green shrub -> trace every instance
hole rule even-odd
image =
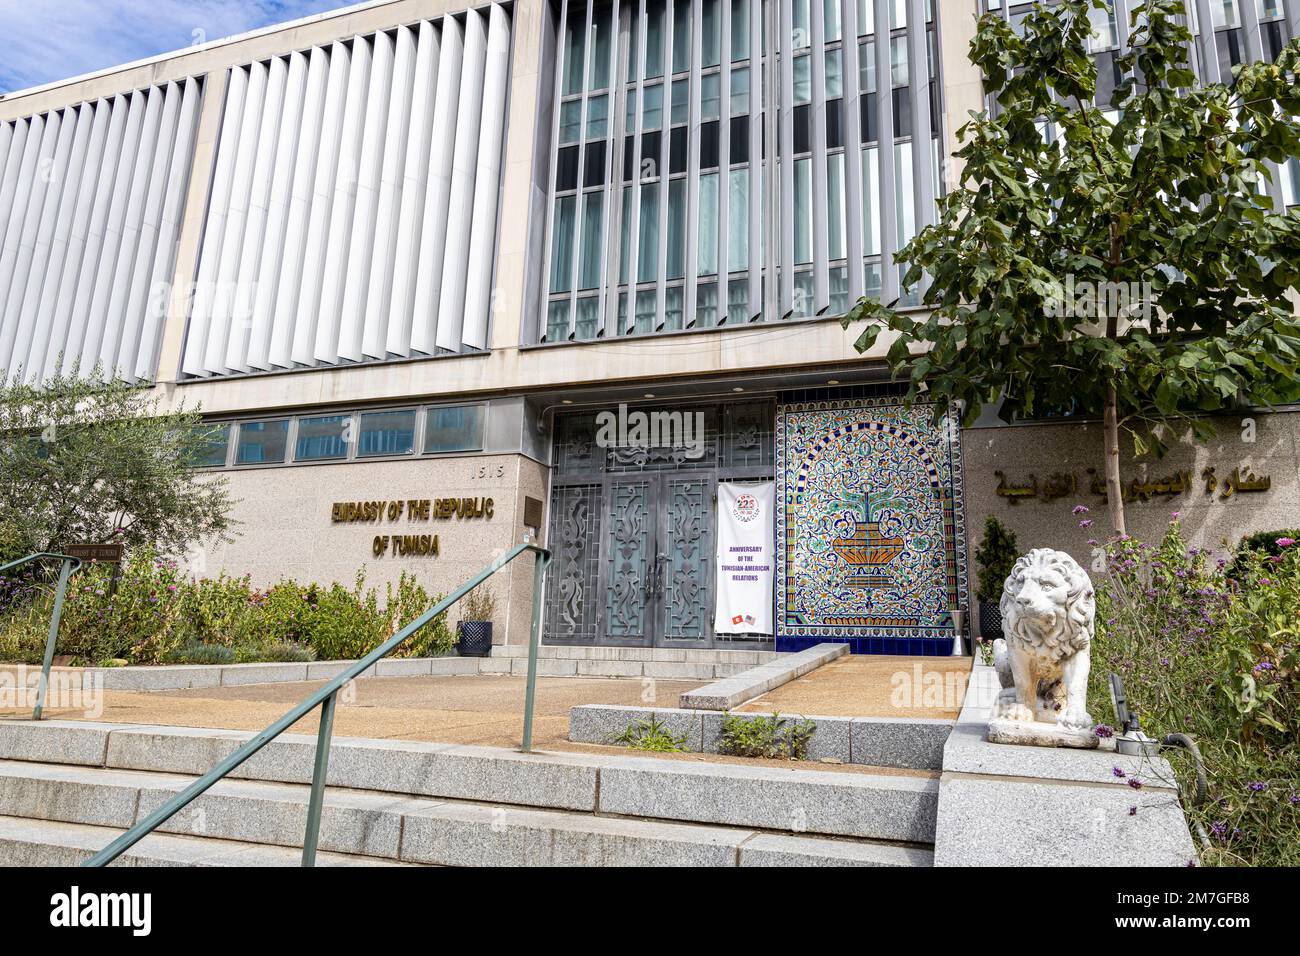
[[[69,583],[56,653],[70,655],[76,664],[94,664],[118,658],[136,665],[175,660],[175,653],[201,646],[227,648],[238,661],[329,659],[356,659],[369,652],[437,603],[411,574],[403,574],[395,586],[387,587],[384,602],[359,573],[352,589],[336,583],[326,586],[283,580],[264,592],[251,587],[248,577],[187,578],[176,563],[140,549],[122,567],[119,581],[113,586],[111,565],[90,564],[77,573]],[[0,659],[35,664],[42,659],[54,598],[54,582],[48,575],[7,576],[0,594]],[[412,636],[395,653],[401,656],[436,656],[450,653],[454,642],[445,611]]]
[[[632,749],[654,752],[685,752],[690,750],[687,745],[688,735],[674,736],[661,720],[652,715],[648,720],[638,720],[629,725],[622,734],[614,738],[614,742],[625,745]]]
[[[1006,579],[1010,575],[1019,556],[1016,535],[994,516],[990,515],[986,518],[984,535],[980,545],[974,553],[977,566],[977,599],[996,602],[1000,599]]]
[[[1288,540],[1300,540],[1300,529],[1283,529],[1274,531],[1260,531],[1244,536],[1235,550],[1233,557],[1226,569],[1226,575],[1234,580],[1239,580],[1243,571],[1249,564],[1250,555],[1261,553],[1268,558],[1280,555],[1284,549],[1277,542]]]
[[[237,656],[233,649],[225,645],[195,643],[172,649],[163,656],[163,662],[170,664],[196,664],[209,665],[231,664],[236,662]]]
[[[1225,577],[1225,561],[1212,561],[1207,552],[1187,547],[1176,518],[1160,543],[1153,546],[1126,537],[1108,545],[1106,573],[1097,576],[1097,633],[1091,654],[1090,709],[1096,720],[1111,711],[1106,677],[1112,670],[1122,676],[1130,705],[1140,714],[1144,731],[1156,738],[1179,731],[1195,738],[1202,753],[1210,787],[1209,799],[1197,807],[1191,799],[1194,768],[1182,750],[1166,751],[1182,785],[1184,807],[1196,831],[1205,833],[1210,845],[1200,851],[1202,862],[1214,865],[1300,865],[1300,579],[1300,545],[1277,546],[1279,553],[1247,552],[1238,564],[1239,579]]]
[[[808,743],[816,728],[815,722],[802,718],[795,721],[775,713],[769,716],[749,716],[729,714],[723,717],[719,753],[736,756],[800,760],[805,758]]]
[[[496,604],[495,599],[487,586],[483,584],[474,589],[461,600],[461,620],[468,621],[492,621],[495,613]]]

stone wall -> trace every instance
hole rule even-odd
[[[525,495],[545,499],[545,467],[522,455],[504,454],[393,461],[355,462],[224,471],[235,505],[231,516],[238,522],[232,543],[211,545],[193,560],[195,573],[212,577],[223,571],[233,575],[249,574],[255,586],[268,586],[285,577],[323,584],[335,581],[351,586],[359,569],[365,569],[367,585],[382,589],[408,570],[434,595],[448,593],[524,538],[523,513]],[[411,519],[404,513],[396,520],[337,522],[331,519],[333,503],[456,498],[493,499],[492,517]],[[522,556],[490,583],[497,602],[495,642],[526,642],[531,612],[532,557]],[[438,555],[396,555],[391,544],[383,556],[373,554],[376,535],[427,535],[438,534]]]
[[[1224,553],[1248,532],[1300,526],[1300,409],[1212,419],[1218,434],[1207,443],[1184,438],[1164,457],[1134,456],[1132,440],[1121,436],[1121,475],[1126,489],[1137,493],[1126,501],[1127,532],[1142,540],[1159,539],[1175,511],[1179,512],[1190,544]],[[980,541],[986,516],[995,515],[1016,533],[1021,553],[1035,547],[1052,547],[1069,552],[1088,569],[1092,562],[1090,540],[1105,541],[1110,534],[1105,498],[1090,487],[1103,470],[1103,439],[1101,423],[1063,423],[969,428],[963,433],[968,539],[974,584],[973,554]],[[1267,490],[1250,490],[1250,474],[1270,482]],[[1242,478],[1242,488],[1227,492],[1235,472]],[[1072,509],[1081,503],[1091,509],[1088,515],[1073,516]],[[1208,492],[1207,468],[1214,468],[1215,489]],[[1080,519],[1093,519],[1092,527],[1080,529]]]

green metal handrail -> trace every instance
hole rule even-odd
[[[551,552],[536,545],[522,542],[374,650],[351,665],[272,724],[229,755],[211,770],[116,839],[84,864],[90,868],[107,865],[218,782],[319,705],[321,712],[302,858],[302,866],[313,866],[315,862],[337,691],[396,648],[471,590],[522,553],[535,552],[534,588],[522,751],[531,752],[533,714],[538,650],[540,635],[542,588],[545,571],[551,560]]]
[[[48,687],[50,673],[67,585],[70,578],[82,565],[82,561],[76,557],[41,551],[0,566],[0,573],[40,560],[60,560],[61,566],[51,621],[43,659],[42,671],[37,690],[37,698],[33,712],[33,720],[41,720]]]

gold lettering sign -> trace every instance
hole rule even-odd
[[[492,519],[494,512],[494,499],[490,497],[463,497],[455,498],[371,500],[361,501],[333,502],[331,508],[331,523],[336,524],[371,523],[422,522],[454,520]],[[379,558],[390,554],[396,557],[437,557],[440,552],[439,536],[435,534],[399,534],[377,534],[372,540],[372,555]]]
[[[1013,505],[1032,497],[1047,502],[1074,495],[1080,486],[1074,473],[1057,472],[1043,479],[1032,474],[1023,482],[1010,481],[1002,471],[994,471],[999,480],[995,493]],[[1120,485],[1124,501],[1149,501],[1155,498],[1169,498],[1193,491],[1194,484],[1191,471],[1186,470],[1156,478],[1133,479]],[[1212,496],[1217,489],[1220,501],[1240,493],[1263,492],[1271,490],[1271,475],[1257,476],[1245,466],[1237,466],[1225,479],[1216,478],[1214,466],[1208,466],[1202,473],[1204,494]],[[1087,490],[1105,500],[1107,495],[1105,478],[1089,467]]]

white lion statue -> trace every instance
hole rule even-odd
[[[1039,721],[1073,729],[1090,730],[1093,722],[1086,709],[1087,684],[1090,667],[1090,645],[1094,635],[1095,593],[1087,573],[1067,553],[1040,547],[1019,558],[1005,583],[1000,603],[1005,639],[994,643],[994,662],[1002,688],[993,708],[992,718],[1016,721]]]

